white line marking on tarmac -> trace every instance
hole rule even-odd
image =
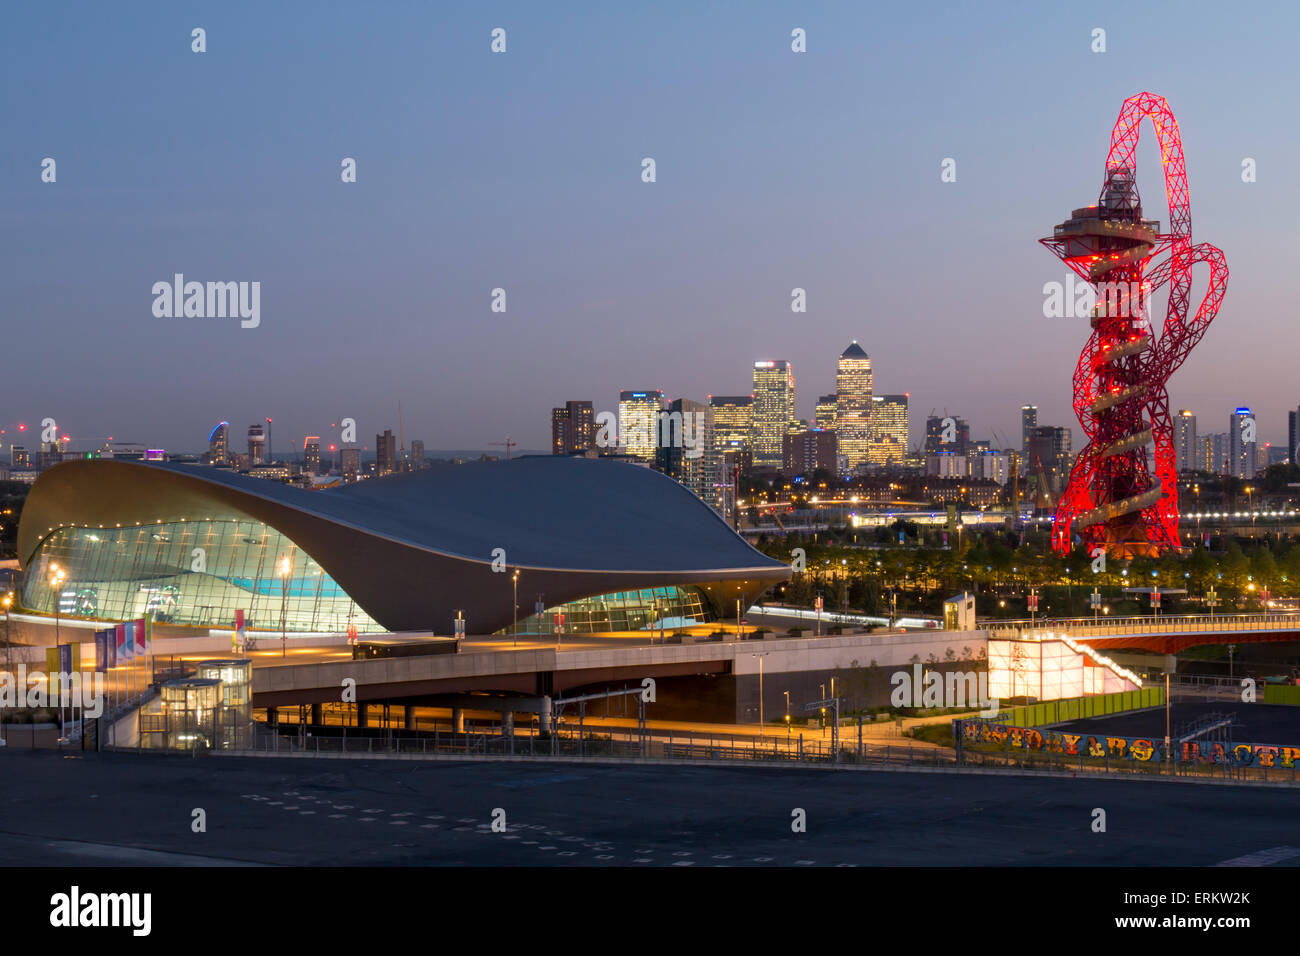
[[[1285,859],[1289,859],[1300,855],[1300,848],[1288,846],[1280,846],[1231,859],[1215,864],[1216,867],[1256,867],[1267,866]]]

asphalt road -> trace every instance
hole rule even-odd
[[[1282,847],[1296,849],[1258,858],[1277,866],[1300,864],[1300,829],[1294,789],[1194,785],[1123,779],[1056,779],[1013,776],[701,766],[229,758],[1,751],[0,858],[8,865],[219,865],[750,866],[1211,865]],[[807,833],[791,832],[794,809],[806,812]],[[1106,833],[1093,832],[1094,807],[1106,810]],[[196,808],[206,814],[206,833],[191,830]],[[493,812],[505,813],[505,832],[492,832]]]

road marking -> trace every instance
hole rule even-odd
[[[1300,855],[1300,848],[1288,846],[1280,846],[1216,863],[1216,867],[1254,867],[1267,866],[1285,859],[1289,859]]]

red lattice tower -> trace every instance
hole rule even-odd
[[[1189,196],[1181,140],[1176,120],[1163,97],[1144,92],[1126,100],[1114,127],[1099,204],[1077,210],[1042,241],[1097,292],[1090,339],[1081,354],[1073,378],[1073,406],[1089,443],[1078,455],[1054,516],[1052,547],[1061,554],[1070,550],[1072,525],[1090,551],[1100,544],[1112,558],[1152,555],[1179,546],[1175,452],[1166,383],[1204,333],[1219,310],[1229,274],[1221,251],[1210,244],[1192,245]],[[1169,211],[1169,231],[1161,233],[1157,222],[1144,219],[1136,182],[1136,153],[1141,123],[1150,118],[1159,143]],[[1209,287],[1192,321],[1187,321],[1193,265],[1203,263],[1210,265]],[[1169,284],[1166,318],[1158,338],[1147,315],[1151,293]],[[1148,444],[1154,444],[1154,476],[1148,460]]]

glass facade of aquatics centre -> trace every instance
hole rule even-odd
[[[283,626],[289,632],[344,632],[352,624],[359,633],[381,633],[385,630],[361,609],[314,560],[278,531],[250,517],[231,517],[116,528],[64,527],[47,536],[25,577],[20,603],[26,609],[54,615],[56,598],[59,616],[121,622],[151,615],[156,623],[210,627],[233,627],[237,610],[243,610],[246,628],[278,630]],[[562,633],[587,633],[675,627],[714,620],[708,603],[694,586],[669,586],[618,592],[577,600],[520,620],[518,634],[556,634],[556,614],[562,614]],[[49,576],[52,564],[62,569],[66,575],[56,595]],[[286,557],[290,573],[282,578],[279,572]]]
[[[182,625],[232,627],[238,610],[243,610],[246,628],[280,630],[282,607],[287,631],[342,632],[353,624],[361,634],[384,630],[352,600],[314,560],[276,530],[250,518],[231,517],[116,528],[64,527],[47,536],[24,579],[21,604],[31,610],[53,614],[56,597],[49,577],[52,563],[66,572],[57,597],[60,615],[112,621],[131,620],[151,613],[155,622]],[[289,573],[282,577],[279,570],[287,557]]]

